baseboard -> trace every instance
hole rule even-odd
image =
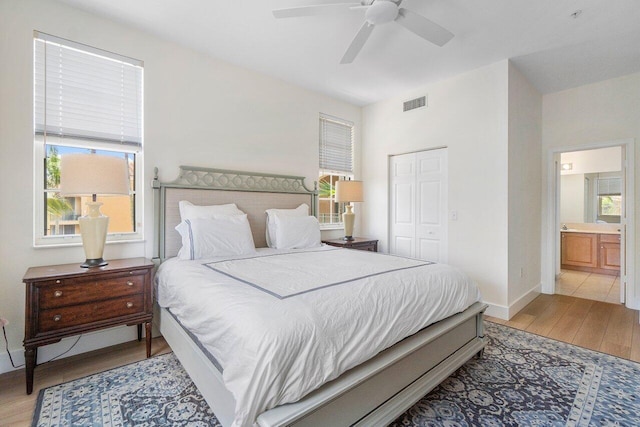
[[[136,326],[121,326],[105,330],[83,334],[79,341],[70,351],[59,358],[60,359],[114,345],[123,343],[137,339],[137,330]],[[59,342],[38,348],[38,364],[43,363],[67,351],[73,344],[76,340],[78,336],[63,339]],[[0,353],[0,374],[24,368],[24,351],[20,349],[10,351],[13,362],[20,368],[15,368],[11,365],[9,357],[6,351]]]
[[[9,357],[6,351],[0,352],[0,374],[23,368],[24,360],[24,354],[23,350],[10,350],[11,357],[16,365],[21,367],[19,368],[13,368]],[[3,346],[2,346],[4,351],[4,344]]]
[[[508,319],[510,319],[538,296],[540,295],[542,286],[540,282],[538,284],[525,293],[525,294],[509,305]]]
[[[541,284],[539,283],[519,298],[508,306],[485,302],[489,306],[485,312],[486,315],[504,320],[509,320],[523,308],[537,297],[541,292]]]
[[[509,310],[507,306],[500,305],[484,301],[483,302],[488,305],[484,315],[506,320],[508,320],[508,316]]]

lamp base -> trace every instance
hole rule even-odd
[[[99,259],[86,259],[84,263],[80,265],[82,268],[86,268],[101,267],[109,264],[108,263],[108,262],[102,258],[97,258]]]
[[[355,219],[355,215],[352,210],[352,206],[350,204],[346,204],[345,207],[346,211],[343,214],[343,219],[345,235],[344,240],[346,241],[350,241],[354,240],[353,237],[354,223]]]
[[[80,233],[82,237],[82,240],[86,261],[80,266],[84,268],[100,267],[108,264],[103,258],[104,248],[107,233],[109,218],[101,214],[100,209],[102,203],[98,202],[87,202],[88,214],[79,218]]]

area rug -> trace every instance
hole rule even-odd
[[[489,341],[483,357],[470,361],[390,425],[394,427],[458,426],[640,426],[640,364],[559,342],[486,321],[486,331]],[[45,389],[40,392],[34,417],[33,426],[214,426],[220,424],[173,354],[167,354]]]

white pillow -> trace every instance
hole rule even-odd
[[[319,223],[316,217],[312,216],[296,217],[298,216],[280,216],[275,216],[277,249],[295,249],[316,247],[321,245],[321,237]]]
[[[298,207],[294,209],[270,209],[266,210],[267,217],[266,238],[267,245],[272,248],[278,248],[278,246],[275,219],[276,216],[287,216],[304,217],[309,215],[309,206],[303,203]]]
[[[202,218],[188,219],[182,222],[175,228],[180,234],[182,238],[182,247],[177,255],[181,259],[192,260],[216,257],[249,254],[255,253],[255,247],[247,216],[248,215],[219,216],[212,218]]]
[[[207,218],[211,218],[218,215],[242,215],[245,213],[237,208],[236,204],[232,203],[231,204],[215,205],[204,206],[196,205],[188,201],[179,201],[179,208],[181,220],[184,221],[188,219]]]

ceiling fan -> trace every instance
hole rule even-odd
[[[365,9],[365,21],[354,38],[341,60],[340,64],[347,64],[353,62],[369,37],[375,26],[395,21],[417,35],[441,47],[454,37],[452,33],[439,25],[410,10],[399,7],[403,0],[361,0],[361,2],[353,3],[323,4],[272,10],[275,18],[285,18],[323,15],[353,9]]]

